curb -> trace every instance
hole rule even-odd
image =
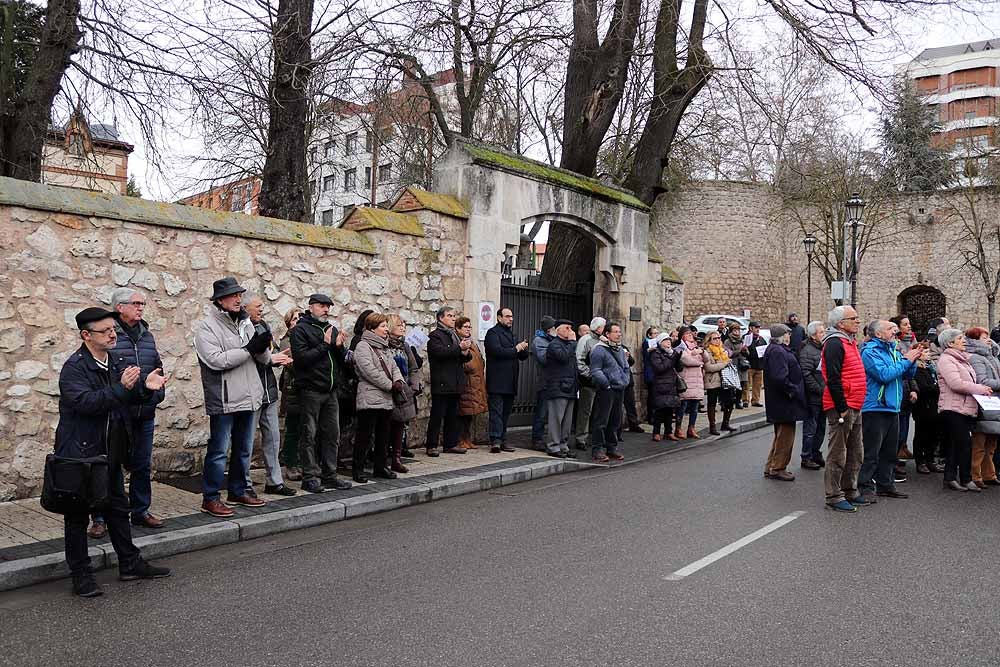
[[[626,461],[609,465],[601,463],[601,467],[612,468],[617,468],[651,460],[679,452],[685,451],[722,441],[728,438],[754,431],[767,426],[766,416],[761,415],[742,422],[735,422],[731,425],[737,429],[731,432],[724,432],[718,436],[707,435],[709,429],[705,428],[698,430],[700,438],[697,442],[686,442],[685,444],[637,458],[631,458]],[[576,464],[590,466],[594,464],[581,464]]]
[[[533,462],[513,468],[475,473],[446,480],[435,480],[407,488],[394,489],[313,505],[217,522],[208,525],[174,530],[165,533],[135,538],[135,543],[142,551],[143,557],[151,560],[343,520],[490,489],[562,473],[592,468],[587,464],[563,460]],[[69,577],[64,554],[60,552],[0,563],[0,592]],[[110,543],[89,547],[94,572],[117,566],[117,557]]]

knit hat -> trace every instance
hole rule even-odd
[[[670,332],[665,332],[658,335],[655,339],[655,347],[659,347],[663,340],[670,339]]]
[[[590,323],[590,330],[595,331],[599,328],[603,328],[606,324],[606,319],[598,316],[593,318]]]
[[[551,329],[556,326],[556,320],[552,317],[548,315],[544,315],[540,321],[540,329],[543,331],[547,331]]]
[[[779,339],[786,334],[790,333],[790,328],[782,324],[777,324],[770,327],[770,335],[772,340],[776,340]]]

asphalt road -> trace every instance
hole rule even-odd
[[[66,581],[0,594],[0,665],[367,665],[390,666],[685,665],[950,666],[1000,664],[996,587],[999,491],[959,494],[942,491],[940,476],[911,476],[909,500],[884,500],[851,516],[824,510],[821,473],[800,470],[794,484],[765,480],[760,476],[771,432],[763,430],[618,469],[573,474],[168,559],[176,576],[153,582],[118,583],[112,571],[100,574],[106,595],[90,601],[71,598]],[[678,581],[668,575],[794,512],[804,513],[763,537]]]

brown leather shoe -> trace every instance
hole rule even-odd
[[[769,474],[766,475],[768,479],[771,479],[779,481],[794,481],[795,475],[786,470],[771,470]]]
[[[652,441],[658,442],[662,441],[662,438],[660,434],[654,434],[652,437]]]
[[[686,437],[689,439],[699,439],[700,437],[692,426],[687,431]]]
[[[88,537],[95,539],[100,539],[106,536],[107,532],[106,525],[104,522],[94,522],[87,532]]]
[[[200,511],[216,517],[225,518],[233,516],[234,510],[229,507],[220,500],[207,500],[202,503]]]
[[[257,497],[256,497],[245,494],[240,496],[227,496],[226,503],[231,505],[233,504],[251,507],[257,507],[265,505],[266,501]]]
[[[676,441],[680,440],[680,438],[674,434],[669,432],[665,435],[665,439],[666,439],[670,441]]]
[[[899,459],[908,460],[913,458],[913,455],[909,449],[904,445],[900,447],[897,453],[897,458]]]
[[[139,518],[132,517],[132,525],[141,526],[152,529],[158,529],[163,527],[163,521],[149,513],[147,513]]]
[[[686,438],[680,427],[677,427],[674,432],[674,438],[679,441],[680,440],[685,440]]]

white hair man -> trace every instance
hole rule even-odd
[[[807,415],[803,422],[803,429],[801,455],[801,468],[811,470],[818,470],[826,465],[821,452],[826,430],[822,404],[825,383],[820,367],[823,342],[826,332],[826,328],[822,321],[809,322],[806,328],[806,338],[797,353],[805,384]]]

